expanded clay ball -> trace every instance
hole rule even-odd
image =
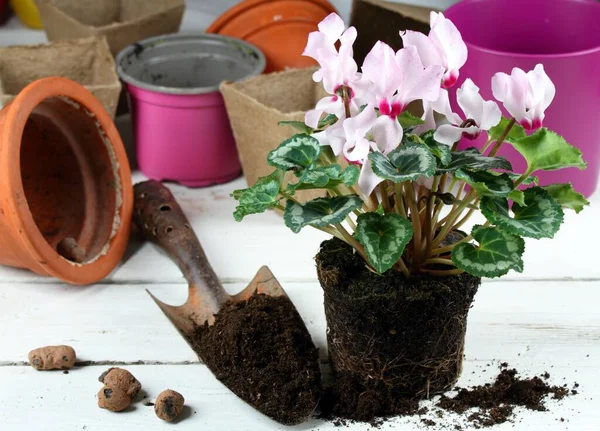
[[[127,395],[127,393],[118,387],[114,387],[104,386],[98,393],[98,407],[105,409],[115,412],[120,412],[126,409],[130,405],[131,401],[131,397]]]
[[[154,407],[156,415],[161,419],[165,421],[170,422],[174,420],[182,413],[185,400],[181,394],[172,390],[165,390],[159,394],[155,401],[155,405]]]
[[[76,358],[76,354],[73,348],[69,346],[62,345],[58,346],[47,346],[30,351],[28,357],[31,366],[38,370],[61,370],[70,369],[74,366]]]
[[[109,368],[108,370],[101,374],[98,380],[102,383],[109,387],[115,387],[119,388],[127,394],[131,398],[135,397],[139,392],[141,388],[140,382],[127,370],[119,368]]]

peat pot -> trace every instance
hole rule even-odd
[[[396,401],[405,398],[427,398],[452,388],[461,374],[468,312],[480,283],[480,278],[465,274],[447,277],[415,276],[407,280],[401,272],[389,271],[382,275],[373,274],[347,244],[336,238],[323,242],[316,258],[319,279],[324,292],[324,301],[327,324],[327,338],[329,358],[336,383],[344,381],[345,393],[338,394],[340,407],[347,408],[346,414],[352,415],[361,408],[360,402],[379,403],[372,409],[380,415],[392,414]],[[343,417],[344,410],[335,413]],[[363,394],[370,394],[368,402]]]

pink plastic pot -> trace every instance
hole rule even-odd
[[[128,47],[117,55],[117,71],[128,88],[136,145],[138,168],[150,179],[175,181],[190,187],[201,187],[228,181],[240,176],[241,167],[225,107],[218,86],[223,81],[235,81],[262,73],[265,66],[265,58],[257,48],[243,41],[222,36],[201,34],[195,35],[176,34],[150,38]]]
[[[461,69],[461,78],[457,84],[456,89],[469,77],[480,87],[483,98],[492,99],[491,78],[497,72],[510,73],[513,67],[518,67],[526,71],[534,68],[536,64],[542,63],[547,73],[556,85],[557,92],[553,103],[546,112],[545,126],[563,136],[569,142],[581,150],[589,167],[584,171],[573,168],[549,172],[537,172],[543,185],[559,182],[571,182],[577,190],[589,197],[596,189],[600,168],[600,55],[600,2],[592,0],[465,0],[447,9],[445,15],[457,25],[469,49],[468,63]],[[499,152],[510,160],[514,168],[522,172],[526,166],[524,159],[508,144]],[[473,141],[460,142],[462,148],[473,145]]]

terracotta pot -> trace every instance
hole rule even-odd
[[[347,391],[338,395],[345,400],[339,404],[350,407],[349,411],[336,412],[339,416],[352,415],[361,401],[361,393],[369,392],[380,405],[375,409],[377,415],[393,414],[394,399],[403,398],[424,398],[449,390],[461,375],[468,312],[481,281],[478,277],[467,274],[447,277],[415,276],[408,279],[400,272],[389,271],[381,275],[374,274],[365,267],[364,262],[348,245],[337,239],[324,241],[316,258],[319,280],[324,291],[324,304],[327,323],[328,354],[335,381],[352,382],[352,387],[361,389],[354,393]]]
[[[99,281],[111,272],[121,260],[128,242],[133,201],[130,169],[121,139],[111,119],[99,101],[88,91],[78,84],[65,78],[44,78],[31,83],[11,102],[0,111],[0,245],[0,264],[29,269],[41,275],[50,275],[72,284],[87,284]],[[56,251],[58,245],[67,238],[75,239],[83,252],[77,263],[62,256]]]
[[[207,29],[207,33],[216,33],[241,39],[246,41],[256,46],[265,54],[267,61],[266,73],[292,68],[300,68],[312,66],[316,63],[310,58],[302,56],[310,32],[317,30],[318,23],[331,13],[337,10],[326,0],[246,0],[226,11]]]

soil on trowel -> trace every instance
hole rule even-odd
[[[255,294],[248,301],[226,304],[216,316],[214,326],[197,327],[193,341],[194,349],[219,380],[245,401],[266,415],[284,424],[294,424],[304,421],[314,410],[321,395],[321,374],[317,350],[303,321],[289,299]]]
[[[419,400],[399,398],[390,403],[381,404],[381,399],[377,397],[378,390],[364,390],[354,399],[350,399],[345,395],[364,385],[345,377],[337,378],[333,386],[325,389],[325,394],[320,404],[322,418],[330,420],[337,426],[347,425],[354,422],[365,422],[374,427],[379,427],[385,424],[385,419],[400,416],[414,416],[419,418],[419,422],[427,428],[439,430],[462,430],[466,428],[487,428],[507,422],[519,421],[514,412],[516,407],[523,407],[530,410],[543,412],[549,410],[545,401],[549,398],[560,400],[567,396],[576,394],[577,390],[570,390],[566,385],[560,386],[550,385],[547,381],[551,375],[547,373],[531,378],[521,378],[515,369],[509,369],[507,364],[503,362],[500,372],[492,383],[470,388],[457,388],[453,391],[442,395],[433,403],[429,403],[429,407],[420,407]]]

